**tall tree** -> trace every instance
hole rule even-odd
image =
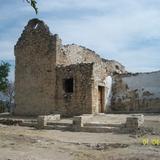
[[[5,91],[6,91],[8,84],[8,76],[10,69],[10,64],[2,61],[0,65],[0,91],[4,92]]]

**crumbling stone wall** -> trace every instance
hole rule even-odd
[[[31,115],[50,114],[58,112],[64,115],[79,115],[83,113],[91,113],[98,112],[98,97],[98,86],[104,86],[107,92],[107,88],[106,77],[115,73],[121,74],[122,73],[126,73],[124,66],[118,62],[111,60],[107,60],[103,59],[93,51],[84,47],[76,45],[62,45],[61,40],[57,34],[53,35],[50,33],[49,29],[43,21],[36,19],[31,19],[28,23],[24,30],[15,47],[16,66],[15,85],[16,94],[15,97],[16,108],[14,113],[18,115]],[[64,95],[62,79],[71,76],[74,78],[75,88],[75,92],[71,94]]]
[[[57,44],[57,35],[52,35],[49,30],[47,26],[41,21],[36,19],[32,19],[25,28],[15,47],[16,66],[15,81],[15,87],[16,93],[15,97],[16,107],[15,114],[22,115],[34,115],[45,114],[53,112],[55,103],[54,104],[55,88],[55,70],[56,52],[59,48],[59,44]]]
[[[104,111],[105,113],[106,109],[106,105],[105,105],[107,100],[106,97],[106,95],[108,91],[107,85],[105,80],[106,78],[109,74],[110,73],[106,72],[105,64],[103,63],[97,64],[99,63],[95,63],[94,65],[93,72],[93,78],[92,93],[93,98],[92,99],[92,105],[93,103],[92,108],[94,113],[98,113],[99,111],[99,94],[98,87],[100,86],[104,88],[103,91],[104,89],[103,94],[103,100],[104,106],[103,105]]]
[[[65,66],[72,64],[85,63],[91,63],[93,62],[98,64],[99,65],[104,66],[102,67],[106,70],[104,71],[111,74],[116,73],[118,73],[123,74],[121,73],[126,73],[125,67],[118,62],[113,60],[107,60],[102,58],[97,54],[93,51],[85,47],[74,44],[70,44],[72,45],[66,45],[62,46],[60,51],[57,55],[56,62],[57,66],[59,64],[63,64]]]
[[[69,66],[63,67],[65,66],[60,66],[56,67],[56,98],[55,96],[56,102],[56,112],[59,113],[60,113],[65,116],[70,116],[79,115],[87,113],[92,113],[92,85],[93,67],[93,63],[89,63],[83,64],[84,63],[80,64],[74,64]],[[64,87],[64,81],[67,79],[71,79],[69,78],[73,78],[73,92],[71,93],[66,93]]]
[[[61,51],[58,55],[57,58],[57,64],[69,65],[72,64],[82,63],[101,62],[101,59],[99,55],[98,55],[93,51],[82,46],[76,45],[77,44],[73,44],[69,45],[66,45],[62,46]]]
[[[112,88],[112,101],[111,105],[112,111],[120,111],[125,112],[123,111],[132,112],[160,112],[160,72],[153,72],[149,73],[140,73],[134,74],[118,75],[114,76],[114,82]]]
[[[124,74],[128,72],[124,69],[126,68],[118,62],[114,60],[109,60],[102,58],[97,54],[93,51],[89,49],[82,46],[76,45],[77,44],[74,44],[70,45],[66,45],[62,46],[62,47],[59,53],[58,53],[56,61],[57,65],[59,65],[63,64],[63,66],[72,65],[70,64],[89,63],[94,63],[93,71],[93,75],[92,94],[92,113],[99,112],[98,105],[98,86],[103,86],[104,88],[104,112],[107,112],[109,109],[110,111],[110,97],[108,97],[112,95],[109,95],[110,89],[110,84],[108,84],[107,78],[108,76],[112,76],[115,74]]]

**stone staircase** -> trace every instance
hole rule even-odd
[[[85,132],[89,132],[102,133],[110,132],[119,131],[121,126],[121,124],[113,124],[99,123],[95,123],[91,122],[93,123],[85,123],[83,127],[81,127],[81,131]]]
[[[63,130],[72,130],[72,126],[73,126],[71,122],[64,122],[59,121],[55,122],[48,122],[46,127],[44,128],[49,129]]]
[[[109,132],[118,131],[120,128],[121,124],[110,124],[94,123],[85,123],[83,127],[81,127],[79,131],[81,132],[85,132],[100,133],[105,133]],[[48,122],[46,127],[45,128],[45,129],[49,129],[64,130],[73,130],[73,123],[71,122],[65,122],[57,121],[55,122]]]

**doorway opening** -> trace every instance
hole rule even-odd
[[[101,86],[98,86],[98,109],[99,113],[104,113],[105,101],[104,103],[105,97],[104,99],[105,94],[104,96],[105,91],[105,87]]]

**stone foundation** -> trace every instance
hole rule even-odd
[[[142,126],[144,122],[144,116],[142,115],[133,115],[131,116],[126,118],[126,122],[125,127],[130,130],[135,130]]]
[[[37,121],[37,128],[40,129],[44,129],[47,125],[47,123],[56,121],[60,120],[60,115],[45,115],[43,116],[38,116]]]
[[[83,125],[89,121],[89,119],[90,119],[94,116],[92,115],[84,115],[80,116],[75,116],[73,120],[73,130],[76,131],[81,131],[81,128],[85,126]]]

